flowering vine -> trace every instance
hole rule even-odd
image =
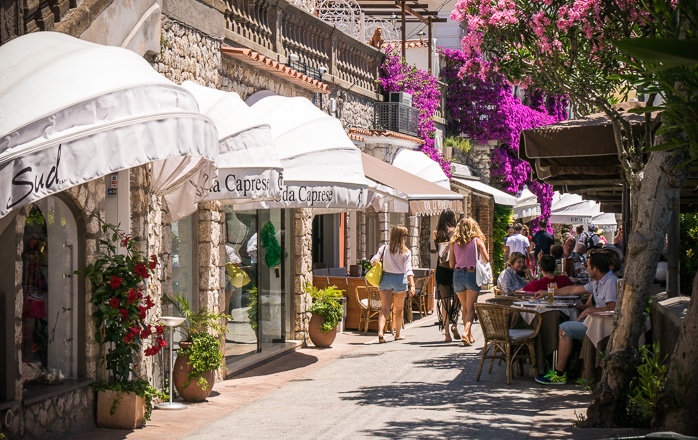
[[[530,191],[537,195],[541,208],[541,218],[549,219],[552,200],[552,187],[548,184],[531,181],[531,169],[528,163],[517,158],[521,131],[558,122],[567,118],[567,97],[547,96],[541,89],[530,89],[527,96],[529,105],[525,105],[519,98],[512,93],[512,86],[506,82],[503,76],[490,68],[480,70],[476,73],[468,74],[463,68],[471,58],[461,50],[441,49],[445,62],[442,72],[442,78],[447,84],[446,110],[450,116],[449,123],[449,131],[467,136],[481,142],[492,140],[500,141],[500,145],[493,150],[491,175],[500,182],[503,190],[514,194],[519,192],[526,183]],[[532,230],[538,230],[538,218],[532,222]],[[488,63],[477,59],[476,64],[484,65]]]
[[[124,234],[115,226],[103,223],[102,228],[105,238],[100,240],[100,246],[102,250],[93,263],[77,273],[85,275],[92,285],[93,291],[91,302],[94,308],[93,315],[98,329],[96,339],[107,348],[105,358],[107,370],[111,373],[111,379],[116,383],[128,383],[131,377],[137,377],[134,365],[142,344],[147,341],[151,341],[143,352],[147,356],[154,356],[167,344],[163,336],[166,327],[148,319],[148,311],[156,305],[145,289],[144,282],[149,278],[157,265],[157,257],[153,255],[148,258],[141,254],[131,236]],[[118,252],[119,246],[124,252]]]
[[[403,91],[412,94],[412,105],[419,110],[418,123],[418,134],[425,142],[421,149],[424,153],[439,164],[450,180],[451,172],[450,164],[434,146],[435,124],[433,118],[436,110],[439,106],[441,95],[437,79],[428,72],[407,64],[397,51],[393,52],[392,47],[386,46],[386,58],[381,67],[381,76],[378,80],[384,91],[389,92]]]

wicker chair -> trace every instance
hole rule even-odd
[[[496,304],[506,306],[512,306],[514,303],[516,299],[514,296],[507,296],[501,295],[503,296],[496,296],[492,298],[486,299],[486,303],[492,304]]]
[[[356,299],[361,308],[360,312],[359,327],[360,331],[363,323],[364,328],[364,333],[367,333],[370,322],[377,322],[379,317],[382,305],[379,292],[377,287],[369,286],[359,286],[355,288]],[[392,328],[392,313],[389,313],[386,322],[386,330]]]
[[[413,318],[413,308],[417,306],[420,317],[421,318],[428,315],[427,311],[428,291],[429,282],[431,275],[427,276],[421,277],[414,279],[415,285],[415,294],[411,297],[407,296],[406,299],[405,314],[408,322],[412,322]]]
[[[506,361],[506,372],[507,384],[511,383],[513,361],[529,359],[533,368],[534,377],[538,375],[535,347],[535,340],[541,325],[542,319],[540,313],[533,311],[525,311],[534,315],[533,319],[530,324],[531,328],[523,329],[513,329],[511,325],[519,319],[521,310],[496,304],[476,303],[475,306],[485,338],[485,342],[476,380],[479,381],[485,359],[491,359],[489,371],[491,375],[494,359],[498,359]]]

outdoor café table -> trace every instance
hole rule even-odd
[[[521,316],[527,323],[531,322],[533,315],[525,313],[526,309],[534,310],[540,313],[542,320],[536,343],[536,354],[539,371],[547,371],[545,366],[546,358],[552,355],[558,349],[559,329],[559,325],[562,321],[571,320],[576,320],[578,315],[573,303],[580,297],[576,296],[565,297],[565,300],[556,299],[552,305],[548,304],[546,300],[538,300],[516,301],[513,306],[522,309]]]

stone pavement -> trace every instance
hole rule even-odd
[[[387,334],[387,344],[378,344],[375,333],[364,334],[352,332],[340,333],[331,349],[302,348],[215,385],[212,395],[207,402],[191,405],[184,411],[154,411],[152,419],[144,429],[129,431],[96,429],[71,439],[111,439],[314,438],[324,437],[337,438],[377,437],[388,438],[468,438],[519,439],[538,438],[593,439],[642,434],[631,430],[595,430],[573,428],[575,413],[584,414],[591,396],[579,386],[544,387],[534,382],[529,367],[521,378],[515,374],[511,385],[506,385],[504,367],[495,365],[491,375],[485,367],[480,382],[475,381],[482,345],[479,325],[475,324],[476,346],[466,347],[459,343],[445,344],[436,324],[436,315],[431,315],[407,325],[403,333],[408,339],[396,342]]]

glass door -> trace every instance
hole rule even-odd
[[[259,246],[259,295],[258,306],[260,351],[265,351],[270,349],[274,343],[283,343],[285,338],[283,317],[284,303],[283,299],[284,293],[284,273],[283,269],[285,225],[282,218],[283,211],[279,209],[259,210],[259,217],[260,223],[258,248]]]

